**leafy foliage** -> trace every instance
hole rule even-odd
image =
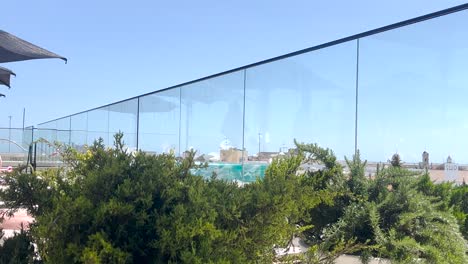
[[[450,205],[453,209],[453,213],[457,219],[460,226],[460,229],[465,238],[468,239],[468,186],[464,184],[460,186],[454,187],[450,196]]]
[[[304,159],[303,154],[273,161],[263,180],[241,187],[235,183],[216,179],[205,179],[191,174],[191,169],[203,167],[194,163],[194,152],[190,153],[187,158],[179,159],[170,154],[154,155],[127,152],[122,141],[122,134],[116,134],[114,148],[105,148],[101,140],[97,141],[83,153],[68,148],[62,154],[64,160],[70,164],[70,168],[45,171],[30,175],[16,172],[6,177],[8,188],[0,193],[7,206],[12,212],[18,208],[25,207],[36,219],[31,230],[41,256],[46,263],[232,263],[271,262],[275,258],[273,247],[288,246],[293,236],[300,234],[302,230],[309,228],[307,212],[322,201],[324,192],[316,192],[303,184],[307,183],[299,169]]]
[[[391,166],[396,167],[401,167],[402,163],[400,156],[398,153],[396,153],[392,155],[392,157],[390,161]]]
[[[63,146],[62,158],[70,167],[26,174],[16,171],[5,178],[8,188],[0,192],[0,197],[11,212],[24,207],[37,219],[31,227],[32,240],[36,243],[41,257],[47,263],[270,263],[275,262],[331,263],[342,254],[358,253],[365,263],[372,256],[386,257],[397,263],[425,262],[430,263],[468,263],[465,252],[467,248],[462,233],[467,235],[468,187],[432,183],[428,175],[418,175],[403,168],[400,159],[389,167],[379,168],[374,178],[365,177],[366,161],[362,161],[358,152],[352,159],[345,159],[347,168],[338,163],[333,151],[314,144],[297,143],[297,154],[274,159],[266,171],[265,177],[245,186],[217,179],[215,174],[210,180],[193,175],[191,169],[202,169],[206,165],[195,163],[193,151],[183,160],[171,154],[151,155],[140,152],[127,152],[120,133],[115,136],[114,148],[106,148],[99,139],[83,153]],[[296,256],[276,257],[274,248],[289,248],[294,237],[300,237],[310,245],[308,253]]]
[[[374,179],[364,179],[358,176],[362,173],[363,164],[358,157],[354,157],[354,162],[348,162],[351,174],[348,180],[349,192],[359,195],[360,199],[352,200],[348,206],[344,207],[343,216],[329,228],[324,229],[323,239],[330,250],[346,241],[355,241],[351,244],[357,247],[364,261],[367,256],[372,255],[388,258],[397,263],[425,262],[430,263],[467,263],[468,259],[466,255],[467,245],[459,230],[456,219],[448,207],[451,184],[433,185],[428,179],[428,175],[417,175],[402,168],[394,165],[378,172]],[[356,179],[361,179],[359,186],[366,186],[358,189],[354,188]]]
[[[8,238],[3,241],[3,245],[0,246],[0,264],[19,264],[23,263],[25,264],[32,263],[36,263],[36,257],[32,243],[32,239],[29,233],[22,228],[19,233],[15,233],[13,237]]]

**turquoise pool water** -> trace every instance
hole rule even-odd
[[[266,168],[268,164],[256,163],[246,163],[242,169],[242,164],[224,163],[209,163],[208,168],[202,169],[193,170],[194,174],[202,176],[205,178],[210,178],[215,172],[218,179],[233,180],[244,182],[254,182],[258,178],[264,178]]]

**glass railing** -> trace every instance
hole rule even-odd
[[[23,133],[23,128],[0,128],[0,153],[23,153],[27,149],[29,145],[25,137],[27,132]]]
[[[452,163],[457,161],[461,172],[468,164],[468,124],[468,98],[468,36],[464,27],[468,22],[468,4],[339,40],[273,59],[212,76],[42,124],[38,127],[49,132],[34,132],[34,139],[42,136],[69,144],[79,149],[101,137],[108,146],[113,144],[113,133],[124,131],[124,141],[131,150],[139,150],[154,154],[171,152],[179,156],[192,149],[197,151],[196,161],[209,163],[209,168],[195,173],[208,176],[215,172],[221,177],[249,181],[262,176],[267,165],[275,156],[287,154],[295,148],[294,141],[314,143],[333,149],[339,160],[350,157],[359,149],[369,165],[367,172],[373,174],[378,163],[386,163],[394,153],[398,153],[407,166],[414,169],[443,169],[449,155]]]
[[[4,169],[10,166],[15,167],[19,165],[25,164],[27,159],[28,151],[29,146],[32,140],[32,128],[25,128],[24,130],[21,128],[0,128],[0,169]]]

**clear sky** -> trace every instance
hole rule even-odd
[[[35,125],[39,123],[202,77],[379,27],[460,4],[465,1],[449,0],[376,1],[372,0],[340,1],[333,0],[299,1],[203,1],[85,1],[42,0],[25,2],[11,1],[2,4],[0,28],[68,58],[68,65],[59,60],[40,60],[1,64],[18,74],[12,81],[12,88],[0,87],[0,92],[6,94],[7,98],[0,98],[0,127],[8,127],[8,115],[13,116],[12,127],[22,127],[22,109],[26,107],[26,125]],[[246,118],[246,128],[252,130],[246,138],[246,145],[256,146],[259,122]],[[326,75],[338,69],[335,64],[325,68],[319,65],[322,78],[336,81],[337,88],[345,81]],[[297,114],[314,110],[305,103],[297,106]],[[383,145],[379,147],[390,153],[399,149],[393,141],[391,146]],[[351,82],[355,76],[351,70],[344,78]],[[346,58],[346,66],[354,66],[354,58]],[[425,146],[425,142],[418,142],[417,154]],[[336,115],[350,112],[346,109],[336,109]],[[386,78],[374,75],[375,79],[366,81],[370,83]],[[342,138],[347,145],[354,143],[352,138]],[[346,121],[350,130],[353,122],[351,115]],[[277,133],[290,136],[294,131],[280,131]],[[372,152],[373,141],[369,141],[367,151]],[[291,120],[290,127],[297,126],[297,120]],[[330,142],[343,143],[330,136]],[[276,94],[288,101],[287,94]],[[385,124],[377,124],[380,129],[386,130]],[[341,127],[332,125],[334,131],[340,131]],[[301,98],[289,98],[293,103]],[[271,115],[281,115],[272,110]],[[263,82],[259,73],[258,83]],[[371,123],[368,131],[374,131]],[[364,89],[366,84],[365,78],[362,83]],[[339,49],[334,56],[339,57]],[[369,116],[370,121],[377,119]],[[302,114],[296,118],[302,120]],[[372,66],[367,70],[372,73]],[[421,58],[427,54],[421,53]]]
[[[66,57],[70,60],[66,66],[61,60],[41,60],[2,64],[14,71],[18,76],[12,80],[12,90],[0,86],[0,90],[8,97],[0,99],[0,127],[8,127],[8,115],[12,115],[12,126],[22,127],[22,108],[26,107],[26,125],[32,125],[187,81],[339,38],[462,3],[464,1],[448,0],[377,1],[369,0],[343,1],[330,0],[302,1],[204,1],[106,1],[84,0],[76,1],[42,0],[38,1],[8,1],[2,4],[0,28]]]

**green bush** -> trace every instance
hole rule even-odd
[[[26,174],[16,171],[4,178],[9,188],[0,191],[0,197],[11,211],[24,207],[36,218],[31,227],[31,238],[37,245],[41,258],[47,263],[271,263],[275,261],[302,261],[306,263],[332,263],[342,253],[358,253],[364,262],[371,256],[386,257],[398,263],[408,263],[422,260],[431,263],[466,263],[466,242],[459,229],[466,235],[468,203],[466,186],[454,187],[450,184],[434,185],[426,175],[416,175],[397,165],[379,169],[375,180],[364,176],[366,163],[358,155],[346,160],[350,173],[345,175],[332,150],[322,148],[315,144],[297,144],[298,154],[274,159],[266,171],[264,178],[242,187],[235,183],[217,179],[216,174],[209,180],[192,174],[191,169],[201,169],[205,166],[194,162],[194,151],[182,159],[170,154],[150,155],[140,152],[130,153],[125,150],[121,134],[116,134],[114,148],[105,148],[101,140],[97,141],[83,153],[63,147],[62,158],[70,167]],[[310,250],[305,254],[278,259],[272,250],[276,247],[288,247],[294,237],[300,237],[310,245]]]
[[[339,246],[345,241],[353,241],[349,246],[357,248],[361,256],[366,257],[371,255],[388,258],[397,263],[418,263],[422,261],[429,263],[468,263],[468,259],[466,255],[467,243],[460,232],[459,227],[450,207],[451,184],[434,185],[429,179],[428,175],[417,175],[398,166],[393,166],[379,171],[374,179],[365,179],[354,192],[351,187],[357,184],[348,185],[349,191],[354,197],[348,206],[343,207],[343,214],[336,223],[323,230],[323,239],[326,250],[330,251]],[[359,178],[361,183],[362,163],[358,157],[354,157],[354,162],[348,162],[351,174],[347,181],[352,182]],[[362,189],[362,186],[366,186],[364,191],[355,192]]]
[[[19,264],[40,263],[37,259],[35,254],[31,236],[27,231],[21,229],[19,233],[15,233],[13,237],[6,238],[3,243],[0,247],[0,264]]]
[[[260,261],[270,262],[274,259],[273,248],[277,246],[286,246],[300,226],[306,213],[324,198],[309,190],[301,190],[304,179],[297,172],[303,159],[301,155],[274,161],[268,169],[264,179],[242,187],[234,183],[213,178],[208,180],[191,174],[191,169],[201,166],[194,163],[193,152],[186,158],[181,159],[165,154],[155,156],[142,153],[127,153],[121,140],[123,134],[117,134],[114,148],[105,148],[100,139],[83,154],[70,149],[63,151],[63,159],[71,165],[69,169],[51,170],[30,175],[16,172],[6,177],[6,183],[11,187],[0,194],[9,209],[26,208],[36,219],[31,229],[40,254],[46,263],[252,263]]]

